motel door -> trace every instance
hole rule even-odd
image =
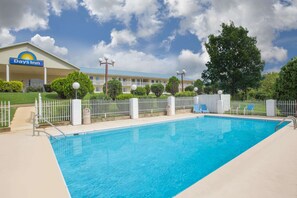
[[[26,88],[30,86],[33,87],[43,87],[44,83],[44,81],[40,79],[26,79],[28,80],[23,80],[24,88]]]

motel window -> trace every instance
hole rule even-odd
[[[90,76],[90,80],[93,80],[94,77],[92,76]]]
[[[125,78],[124,77],[123,82],[126,82],[128,80]]]
[[[96,79],[96,81],[99,81],[99,76],[97,76]]]
[[[132,82],[135,82],[135,79],[132,79]]]
[[[154,83],[154,80],[151,80],[151,83]]]

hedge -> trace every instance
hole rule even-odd
[[[175,95],[177,97],[192,97],[196,96],[196,93],[191,91],[183,91],[185,92],[180,92]]]
[[[26,88],[26,92],[43,92],[43,87],[41,86],[30,86]]]
[[[133,94],[121,94],[117,96],[116,99],[119,100],[126,100],[134,97]]]
[[[136,90],[131,90],[131,94],[139,96],[143,96],[146,95],[146,89],[143,87],[137,87]]]
[[[23,83],[20,81],[8,81],[10,82],[0,80],[0,92],[22,92],[23,90]]]

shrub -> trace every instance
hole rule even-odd
[[[59,97],[65,99],[63,98],[67,98],[66,97],[64,93],[64,85],[66,81],[66,78],[58,78],[54,80],[51,84],[51,89],[57,93]]]
[[[151,87],[151,91],[157,96],[155,97],[160,97],[164,91],[164,86],[162,84],[158,83],[156,84],[152,84]]]
[[[0,92],[22,92],[23,88],[23,83],[20,81],[9,81],[11,82],[4,81],[0,81]]]
[[[191,91],[187,91],[183,92],[180,92],[175,95],[177,97],[192,97],[196,96],[196,93]]]
[[[143,87],[137,87],[136,90],[132,91],[134,90],[131,90],[131,94],[137,95],[138,96],[142,96],[146,95],[146,89]]]
[[[22,92],[23,90],[23,83],[20,81],[11,81],[9,82],[12,92]]]
[[[185,90],[186,91],[194,91],[194,86],[192,85],[190,85],[186,87]]]
[[[44,88],[45,92],[52,92],[51,85],[49,84],[44,84]]]
[[[120,81],[116,79],[113,79],[108,81],[108,96],[112,98],[112,100],[115,100],[118,95],[122,94],[122,85]],[[106,88],[104,83],[103,88],[103,92],[106,93]]]
[[[36,87],[32,86],[30,86],[26,88],[26,92],[43,92],[43,87],[41,86],[34,86]]]
[[[92,99],[90,100],[97,99],[104,100],[108,100],[112,99],[108,96],[105,95],[107,94],[101,93],[95,93],[91,94],[89,98],[84,97],[86,98],[83,99]]]
[[[10,86],[9,82],[5,81],[2,81],[1,86],[0,88],[1,92],[12,92],[11,86]]]
[[[80,99],[84,98],[87,94],[88,93],[93,93],[94,91],[94,87],[92,83],[92,82],[87,75],[81,72],[75,71],[75,72],[68,74],[66,78],[65,83],[63,87],[64,94],[66,97],[67,98],[75,98],[75,91],[72,86],[72,85],[74,82],[78,82],[80,84],[80,88],[77,91],[77,97]]]
[[[133,94],[121,94],[117,96],[116,99],[119,100],[126,100],[132,98],[133,98]]]
[[[151,89],[150,85],[145,85],[146,94],[148,97],[149,93],[150,95]]]
[[[170,93],[174,96],[179,90],[179,86],[180,82],[178,78],[174,76],[173,75],[170,79],[169,77],[169,80],[167,84],[166,85],[166,92]]]

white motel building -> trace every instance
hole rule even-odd
[[[0,48],[0,80],[12,81],[15,80],[24,82],[24,87],[33,86],[33,87],[40,86],[51,83],[55,79],[59,77],[64,77],[74,71],[80,71],[88,75],[93,83],[96,92],[102,92],[105,81],[105,67],[90,68],[78,67],[28,42],[24,42]],[[131,85],[135,84],[135,85],[144,87],[146,84],[150,85],[156,83],[161,83],[165,86],[168,80],[171,76],[162,74],[158,74],[139,72],[134,72],[109,69],[108,72],[108,80],[115,78],[121,81],[123,88],[123,92],[129,92]],[[184,78],[184,87],[192,84],[193,80],[192,79]]]

